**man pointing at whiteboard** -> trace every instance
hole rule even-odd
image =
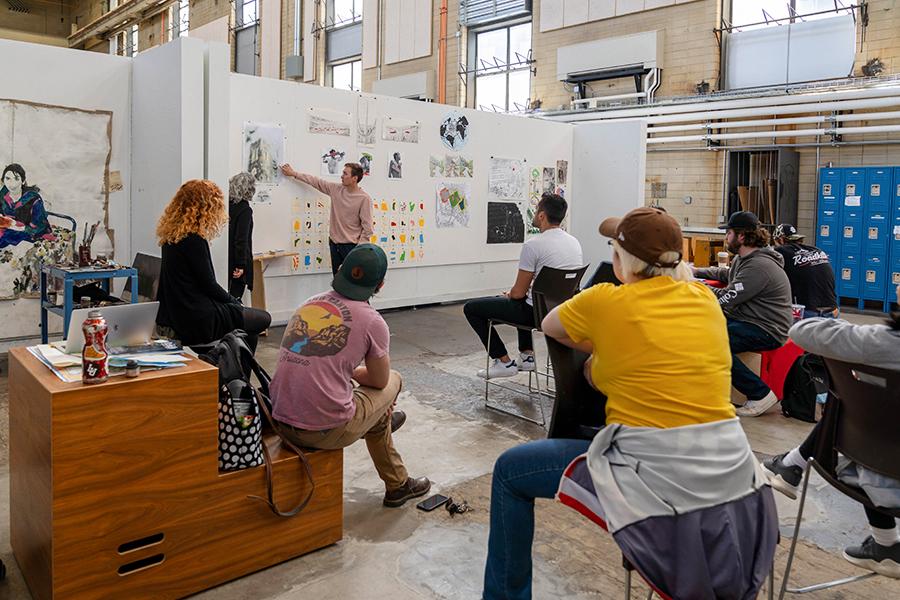
[[[283,174],[311,186],[330,197],[331,201],[330,217],[329,244],[332,272],[336,274],[341,264],[356,244],[369,242],[374,230],[371,197],[358,185],[363,177],[363,168],[357,163],[346,163],[343,169],[340,183],[333,183],[315,176],[295,171],[288,163],[281,167]]]

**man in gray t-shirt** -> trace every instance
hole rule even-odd
[[[531,294],[532,283],[543,267],[562,269],[577,269],[584,265],[581,246],[578,240],[559,227],[567,212],[567,202],[557,194],[545,193],[538,204],[533,224],[542,233],[524,243],[520,256],[518,273],[512,289],[501,296],[468,301],[464,307],[465,316],[483,343],[493,361],[489,369],[479,370],[478,375],[487,378],[515,376],[519,371],[534,371],[535,365],[531,331],[519,329],[518,334],[520,355],[518,363],[509,356],[505,346],[495,330],[488,326],[489,319],[497,319],[529,327],[535,326]],[[488,336],[491,344],[488,349]]]

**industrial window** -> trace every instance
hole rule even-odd
[[[491,22],[505,20],[530,14],[532,9],[532,0],[460,0],[460,7],[459,18],[460,24],[468,26],[481,25]]]
[[[361,87],[361,60],[358,59],[353,61],[332,65],[330,66],[331,76],[331,87],[338,89],[342,89],[354,91],[360,91]]]
[[[484,110],[491,110],[497,112],[522,112],[527,109],[530,95],[531,22],[478,32],[475,36],[475,107]]]
[[[235,0],[235,23],[234,36],[235,72],[252,75],[257,75],[257,64],[259,23],[258,0]]]
[[[138,43],[139,33],[139,26],[136,24],[123,30],[116,34],[114,38],[116,47],[116,54],[120,56],[134,57],[139,51]]]
[[[169,11],[169,20],[168,39],[171,41],[179,37],[183,37],[188,35],[189,25],[189,0],[179,0],[170,6]]]
[[[103,14],[111,11],[118,7],[120,1],[116,0],[104,0],[102,3],[102,10]]]
[[[778,25],[798,21],[806,21],[832,17],[838,14],[847,14],[835,12],[843,5],[833,0],[731,0],[731,26],[745,30]]]
[[[333,27],[339,27],[362,22],[362,8],[363,0],[330,0],[327,4],[327,15],[326,26],[330,28]]]

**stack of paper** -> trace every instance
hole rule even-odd
[[[81,356],[66,354],[48,344],[28,347],[28,351],[44,364],[61,380],[68,383],[81,381]],[[109,376],[124,375],[126,365],[130,360],[134,360],[144,369],[151,369],[168,368],[184,366],[191,358],[181,354],[145,354],[126,354],[110,357],[109,362]]]

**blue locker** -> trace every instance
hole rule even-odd
[[[893,196],[892,191],[893,169],[889,167],[871,167],[866,170],[866,184],[864,196],[864,201],[866,212],[890,212],[892,201]]]
[[[892,185],[892,195],[893,201],[892,216],[889,233],[890,243],[890,258],[887,297],[888,302],[896,302],[895,291],[896,286],[900,284],[900,167],[894,168],[894,175]]]
[[[850,254],[860,255],[863,251],[865,207],[863,201],[865,190],[867,170],[863,168],[848,168],[843,170],[843,182],[841,198],[841,231],[840,254],[845,255]]]
[[[841,215],[841,201],[843,190],[843,174],[842,169],[834,168],[820,168],[817,210],[817,228],[815,245],[827,253],[832,263],[836,265],[840,254],[841,229],[840,225]]]
[[[885,281],[887,262],[884,257],[867,257],[864,263],[861,275],[861,298],[868,300],[875,300],[884,302],[886,285]]]
[[[845,254],[840,257],[835,269],[837,278],[837,291],[838,295],[843,297],[860,298],[860,258],[858,254]]]

